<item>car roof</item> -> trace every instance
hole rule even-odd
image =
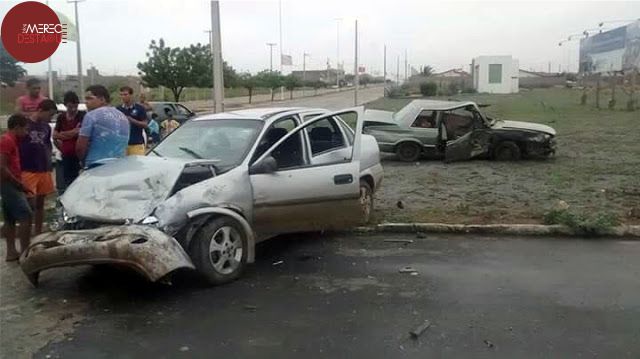
[[[315,112],[326,112],[329,110],[317,108],[293,107],[277,107],[273,108],[255,108],[238,110],[215,114],[210,114],[202,115],[192,120],[197,121],[221,119],[240,119],[267,120],[274,117],[274,116],[288,113]]]
[[[453,101],[431,100],[413,100],[410,105],[421,108],[427,110],[449,110],[469,105],[473,105],[476,103],[469,101]]]

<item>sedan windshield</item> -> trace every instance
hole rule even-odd
[[[202,159],[215,161],[218,168],[233,167],[241,163],[255,141],[264,122],[256,120],[235,120],[209,120],[189,121],[176,130],[153,149],[151,153],[158,156],[174,158],[191,159]]]

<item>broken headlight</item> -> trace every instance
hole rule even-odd
[[[154,216],[149,216],[142,220],[141,224],[148,225],[155,225],[160,221]]]

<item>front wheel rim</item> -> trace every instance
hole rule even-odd
[[[236,229],[230,226],[223,226],[214,233],[210,241],[209,250],[209,259],[211,264],[216,271],[225,275],[230,274],[237,270],[240,267],[243,254],[242,236],[240,234]]]

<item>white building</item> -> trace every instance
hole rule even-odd
[[[482,56],[472,59],[471,69],[474,89],[480,93],[491,93],[500,94],[517,93],[519,88],[519,63],[517,59],[513,59],[512,56]]]

